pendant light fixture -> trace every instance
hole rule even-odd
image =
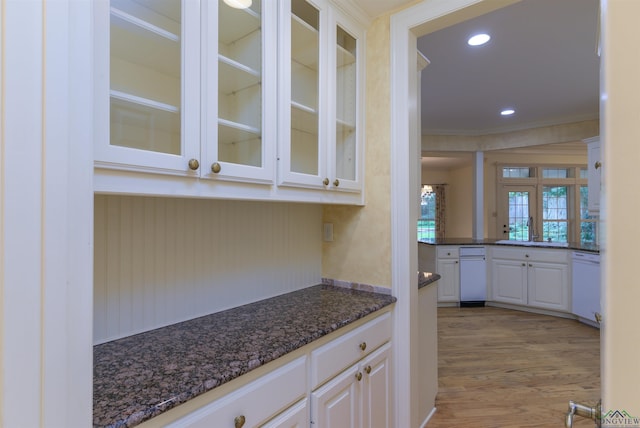
[[[244,9],[249,8],[252,4],[252,0],[223,0],[225,4],[233,8],[240,9]]]

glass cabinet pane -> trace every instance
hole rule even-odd
[[[357,58],[356,39],[338,26],[337,30],[336,85],[336,174],[339,179],[356,180],[356,110]]]
[[[218,152],[218,161],[259,167],[263,164],[262,127],[262,33],[261,0],[254,0],[249,8],[243,9],[234,8],[219,0],[218,5]]]
[[[110,145],[171,154],[182,154],[181,130],[181,0],[112,0],[110,4],[110,118],[111,124]]]
[[[290,143],[291,171],[301,173],[315,175],[319,175],[319,105],[318,101],[319,83],[319,24],[320,12],[304,0],[291,0],[291,139]]]

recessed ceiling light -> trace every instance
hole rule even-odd
[[[468,44],[472,46],[477,46],[482,45],[486,43],[490,40],[491,37],[487,34],[481,33],[482,34],[477,34],[473,36],[468,39]]]
[[[509,116],[514,114],[515,112],[515,110],[513,109],[503,109],[500,114],[503,116]]]

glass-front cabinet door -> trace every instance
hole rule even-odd
[[[282,0],[281,5],[281,25],[282,37],[280,47],[281,58],[280,71],[280,120],[281,134],[279,160],[279,184],[289,184],[320,188],[327,185],[329,180],[326,174],[326,152],[323,143],[328,133],[325,124],[326,100],[326,89],[323,82],[325,80],[326,42],[324,37],[326,25],[326,4],[322,2],[313,2],[305,0]]]
[[[277,91],[276,87],[277,47],[277,6],[271,1],[253,0],[248,7],[242,7],[244,2],[219,0],[202,2],[202,38],[203,88],[202,119],[204,138],[202,143],[203,163],[202,175],[210,178],[262,182],[273,182],[275,164]]]
[[[329,144],[329,170],[328,174],[332,181],[330,185],[339,190],[347,190],[356,191],[361,189],[361,162],[362,148],[361,137],[362,129],[361,108],[362,104],[359,98],[361,94],[359,83],[363,81],[362,50],[363,36],[356,30],[357,26],[350,22],[347,17],[333,10],[332,17],[332,45],[336,48],[332,58],[336,61],[331,63],[331,81],[336,84],[331,93],[335,94],[334,105],[335,111],[331,111],[333,119],[331,126],[332,133],[335,137],[333,144]]]
[[[359,191],[361,187],[361,104],[360,100],[363,68],[363,38],[359,27],[327,2],[316,0],[282,0],[281,5],[281,28],[283,35],[281,44],[280,83],[280,126],[281,132],[279,162],[279,184],[334,190]]]
[[[109,9],[96,14],[99,33],[95,43],[107,45],[96,52],[109,52],[95,60],[103,62],[98,79],[96,99],[109,102],[98,103],[97,113],[109,117],[109,121],[97,121],[96,126],[103,127],[98,134],[101,139],[96,145],[96,165],[173,174],[198,175],[199,139],[197,111],[199,100],[197,87],[199,75],[198,69],[199,41],[198,28],[184,24],[189,20],[197,19],[197,2],[190,0],[112,0],[108,2],[95,3],[95,7]]]

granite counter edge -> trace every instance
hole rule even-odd
[[[160,404],[149,407],[141,411],[130,412],[127,416],[111,419],[111,423],[104,424],[95,422],[105,418],[96,416],[96,410],[94,406],[94,427],[132,427],[155,417],[206,392],[210,391],[239,377],[251,371],[315,341],[375,312],[395,303],[397,299],[391,295],[359,290],[349,290],[342,287],[324,284],[308,288],[321,287],[325,290],[332,290],[349,295],[349,293],[364,293],[376,298],[376,302],[367,307],[352,313],[347,317],[335,320],[322,329],[306,335],[298,337],[290,342],[294,344],[284,349],[263,349],[260,353],[261,357],[258,362],[254,360],[252,365],[249,369],[226,374],[223,381],[209,386],[203,385],[170,397]],[[285,298],[288,294],[274,297],[243,306],[247,310],[251,310],[253,305],[274,299]],[[208,317],[217,315],[213,314]]]

